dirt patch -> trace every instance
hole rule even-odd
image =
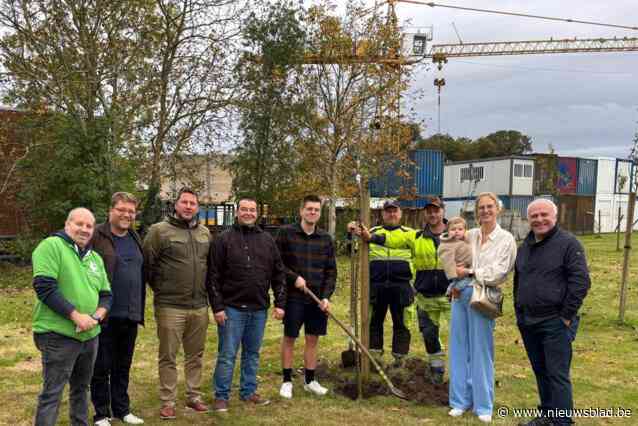
[[[438,384],[433,384],[430,379],[428,366],[425,361],[417,358],[408,358],[403,368],[387,368],[385,372],[396,387],[406,394],[408,400],[428,405],[447,406],[449,401],[448,392],[448,383]],[[323,380],[332,382],[334,391],[351,399],[357,399],[358,391],[353,368],[345,369],[338,365],[331,365],[322,361],[317,367],[317,373]],[[378,374],[372,372],[370,381],[363,389],[363,398],[370,398],[376,396],[390,396],[391,392]]]

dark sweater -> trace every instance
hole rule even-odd
[[[313,233],[309,235],[302,229],[298,222],[297,224],[281,227],[275,239],[280,252],[286,273],[287,291],[287,301],[302,301],[306,303],[314,303],[311,298],[295,287],[295,282],[300,275],[306,280],[307,287],[320,299],[329,299],[334,292],[335,288],[337,272],[335,255],[333,242],[331,236],[327,233],[318,229]]]
[[[556,225],[543,240],[536,242],[533,232],[530,232],[518,250],[515,266],[514,283],[514,302],[518,324],[530,325],[541,321],[559,316],[570,321],[577,313],[591,285],[584,249],[579,241],[571,234],[561,229]]]

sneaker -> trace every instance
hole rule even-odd
[[[444,373],[445,371],[443,367],[430,367],[430,377],[433,384],[442,384],[444,380]]]
[[[253,394],[243,400],[244,402],[251,403],[258,406],[264,406],[270,404],[271,401],[267,399],[263,398],[258,394],[257,393],[253,393]]]
[[[314,380],[307,384],[304,384],[304,390],[315,394],[321,396],[325,395],[328,391],[328,389],[320,385],[318,381]]]
[[[452,408],[448,413],[449,416],[454,417],[459,417],[463,415],[465,411],[461,409],[457,408]]]
[[[288,399],[291,399],[292,397],[293,383],[291,382],[284,382],[281,386],[280,391],[279,393],[281,397]]]
[[[186,407],[198,413],[205,413],[209,411],[209,407],[200,400],[194,400],[186,403]]]
[[[140,424],[144,424],[144,420],[138,417],[131,413],[127,414],[121,418],[121,421],[128,424],[132,424],[136,425]]]
[[[95,426],[111,426],[111,423],[110,418],[106,417],[99,420],[94,423]]]
[[[228,412],[228,401],[226,400],[220,399],[216,399],[214,403],[214,411],[217,412]]]
[[[492,419],[492,416],[490,415],[484,414],[486,415],[478,415],[479,422],[480,421],[484,423],[491,423]]]
[[[160,410],[160,419],[165,420],[175,419],[176,418],[176,414],[175,407],[172,405],[164,405]]]

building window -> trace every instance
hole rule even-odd
[[[484,176],[484,169],[481,165],[481,167],[469,167],[461,169],[461,182],[468,181],[478,181],[483,180]]]
[[[527,178],[531,178],[533,173],[533,170],[532,165],[516,164],[514,164],[514,177],[523,178],[521,177]]]
[[[532,165],[525,165],[524,168],[524,177],[528,178],[532,178],[533,176],[533,169]]]

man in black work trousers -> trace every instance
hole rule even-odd
[[[533,426],[571,424],[571,412],[573,408],[572,387],[570,377],[570,369],[572,357],[572,343],[575,338],[579,322],[578,310],[581,306],[590,286],[590,279],[584,250],[580,242],[571,234],[559,228],[557,224],[557,207],[551,200],[537,199],[529,205],[527,213],[531,231],[518,251],[515,265],[514,288],[514,301],[517,321],[529,359],[536,377],[540,399],[539,416],[524,425]]]
[[[112,288],[113,302],[111,310],[99,336],[99,346],[91,386],[91,396],[95,411],[95,426],[110,426],[112,417],[129,424],[143,424],[143,420],[131,413],[128,391],[129,376],[139,324],[144,323],[145,291],[142,269],[143,265],[143,256],[141,240],[133,228],[137,204],[136,198],[131,194],[123,192],[113,194],[107,222],[97,227],[92,241],[93,249],[101,255]]]

